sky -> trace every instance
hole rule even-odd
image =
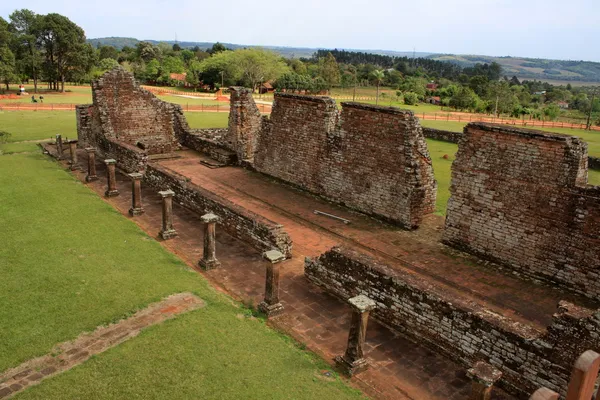
[[[172,0],[104,0],[100,1],[62,0],[57,2],[44,0],[20,0],[16,2],[1,0],[0,15],[6,19],[15,8],[27,8],[39,14],[58,13],[66,16],[84,29],[88,38],[119,36],[143,39],[212,42],[216,41],[239,44],[321,48],[374,49],[424,52],[600,61],[600,0],[379,0],[264,0],[258,1],[238,0],[214,1],[200,0],[176,2]]]

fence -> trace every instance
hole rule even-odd
[[[469,114],[453,113],[415,113],[420,119],[425,120],[460,122],[483,122],[494,123],[532,128],[559,128],[578,129],[585,130],[587,125],[558,121],[542,121],[497,117],[490,117],[478,114]],[[23,103],[5,103],[0,105],[0,110],[27,111],[74,111],[76,104],[67,104]],[[182,105],[183,110],[187,112],[229,112],[230,106],[226,104],[207,105],[203,104],[197,105]],[[264,114],[272,113],[272,105],[259,103],[257,106],[260,112]],[[600,131],[600,126],[591,126],[591,130],[596,131]]]

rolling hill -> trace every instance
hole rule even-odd
[[[344,49],[350,51],[358,51],[390,56],[407,57],[426,57],[436,60],[454,63],[464,67],[472,66],[478,63],[487,63],[496,62],[503,66],[504,75],[511,77],[515,74],[519,79],[540,80],[560,84],[571,83],[576,85],[591,84],[600,81],[600,62],[540,59],[520,57],[500,57],[476,55],[466,55],[440,54],[424,52],[405,52],[382,50],[370,50]],[[285,57],[306,58],[311,57],[317,48],[284,47],[280,46],[260,46],[276,52]],[[140,40],[134,38],[116,37],[87,39],[95,47],[101,45],[111,45],[120,50],[125,46],[134,47]],[[214,42],[200,42],[182,41],[177,43],[183,48],[192,48],[197,46],[202,49],[211,48]],[[229,43],[222,43],[227,47],[234,49],[255,46]],[[176,41],[166,41],[146,40],[154,44],[165,43],[172,45]]]

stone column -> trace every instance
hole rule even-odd
[[[587,350],[577,359],[574,365],[567,391],[566,400],[587,400],[592,398],[597,377],[600,370],[600,354],[599,354],[592,350]]]
[[[264,253],[263,256],[268,262],[266,269],[266,279],[264,300],[259,304],[258,309],[267,315],[267,317],[272,317],[281,314],[283,311],[283,306],[280,302],[279,297],[279,286],[280,268],[279,263],[285,259],[285,256],[280,252],[276,250],[271,250]]]
[[[141,180],[144,176],[140,173],[132,173],[128,174],[132,181],[132,205],[128,212],[132,216],[140,215],[144,213],[144,210],[141,203]]]
[[[105,197],[111,197],[118,196],[119,192],[116,185],[116,175],[115,171],[116,165],[116,160],[112,159],[107,159],[103,161],[105,162],[107,169],[107,189],[105,193]]]
[[[351,323],[348,338],[347,348],[344,355],[336,357],[335,362],[347,375],[351,376],[359,373],[367,369],[368,365],[363,353],[363,348],[366,337],[366,331],[370,311],[375,308],[376,302],[364,295],[359,295],[348,300],[349,304],[353,308],[352,312]]]
[[[62,136],[59,134],[57,134],[56,137],[57,159],[61,159],[63,155],[63,147]]]
[[[98,176],[96,174],[95,153],[95,148],[91,147],[85,149],[87,153],[88,161],[88,173],[85,179],[86,179],[87,182],[98,180]]]
[[[493,366],[483,361],[477,361],[472,368],[467,371],[467,375],[472,379],[472,386],[469,400],[490,400],[493,386],[502,376],[502,372],[497,369]]]
[[[77,141],[70,141],[68,142],[69,146],[71,159],[70,162],[70,169],[73,170],[79,170],[82,168],[78,165],[77,152]]]
[[[163,200],[162,207],[162,228],[159,234],[164,240],[167,240],[177,236],[177,232],[173,227],[173,221],[172,200],[175,193],[171,190],[167,190],[158,192],[161,196]]]
[[[216,240],[215,236],[216,228],[216,224],[219,220],[219,217],[211,213],[207,213],[201,217],[204,224],[204,243],[203,256],[198,265],[204,270],[209,270],[220,267],[220,263],[216,257]]]

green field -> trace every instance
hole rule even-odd
[[[0,232],[0,338],[0,372],[31,358],[48,353],[56,343],[72,339],[99,326],[128,316],[147,305],[173,293],[191,291],[206,301],[205,307],[147,329],[139,336],[15,396],[19,399],[134,399],[246,398],[301,399],[327,398],[344,399],[361,398],[360,394],[335,376],[323,380],[320,371],[330,367],[309,353],[300,349],[291,340],[267,327],[262,319],[251,318],[251,313],[211,287],[203,277],[195,272],[73,177],[55,162],[38,152],[0,156],[0,208],[4,228]]]

